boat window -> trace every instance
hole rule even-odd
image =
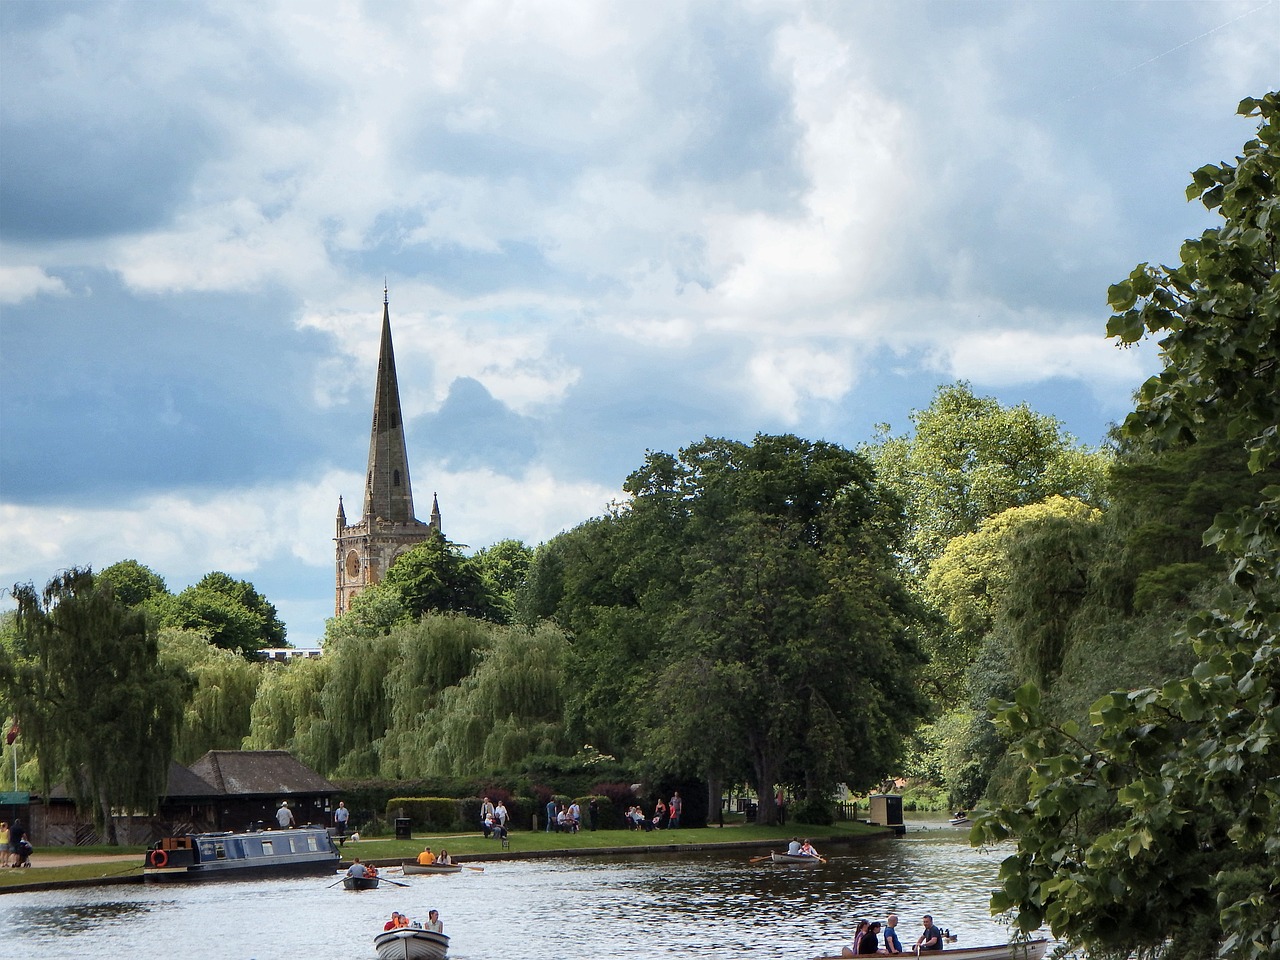
[[[221,840],[215,843],[215,858],[221,860],[227,857],[225,846]]]
[[[262,852],[264,856],[273,856],[273,841],[269,840],[263,840],[261,845],[262,847]]]
[[[308,850],[312,851],[316,851],[319,849],[317,841],[315,837],[307,837],[307,846]]]

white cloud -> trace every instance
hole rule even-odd
[[[36,266],[25,265],[23,266],[0,266],[0,304],[14,305],[40,294],[67,295],[68,291],[63,280]]]
[[[748,363],[747,385],[751,388],[748,396],[753,405],[790,424],[798,422],[805,400],[837,401],[843,398],[853,386],[852,362],[847,350],[826,350],[791,346],[764,349],[752,356]]]

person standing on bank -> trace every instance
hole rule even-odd
[[[333,815],[336,831],[341,846],[345,841],[346,830],[350,814],[349,810],[345,807],[345,803],[340,801]]]
[[[674,829],[679,827],[682,813],[682,800],[677,790],[672,795],[668,806],[669,812],[669,828]]]
[[[282,801],[280,806],[277,811],[276,818],[280,828],[285,829],[295,826],[295,820],[294,815],[288,806],[287,801]]]

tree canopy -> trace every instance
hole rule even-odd
[[[31,583],[13,587],[17,608],[13,650],[0,648],[0,689],[21,725],[22,735],[37,753],[46,794],[52,783],[63,782],[77,801],[93,810],[95,825],[116,843],[111,808],[153,809],[164,788],[176,734],[192,684],[183,668],[161,662],[156,634],[144,612],[120,602],[110,581],[96,579],[90,570],[73,568],[53,578],[39,594]]]
[[[1190,674],[1154,688],[1112,692],[1093,704],[1088,737],[1077,723],[1054,720],[1034,684],[1021,688],[1013,701],[992,705],[1003,728],[1016,737],[1031,774],[1027,801],[1001,805],[976,819],[974,839],[1016,839],[1016,852],[1005,861],[992,910],[1013,909],[1023,931],[1047,922],[1054,934],[1100,957],[1157,956],[1171,960],[1261,960],[1280,952],[1280,648],[1280,486],[1268,486],[1248,506],[1219,516],[1205,538],[1230,560],[1229,578],[1212,602],[1188,618],[1180,632],[1198,660]],[[1251,468],[1259,472],[1280,460],[1280,391],[1276,364],[1280,341],[1280,284],[1275,267],[1280,245],[1280,126],[1280,94],[1242,101],[1240,113],[1260,118],[1258,134],[1235,161],[1196,170],[1187,196],[1220,213],[1224,222],[1183,245],[1179,267],[1140,266],[1109,293],[1114,315],[1107,331],[1126,344],[1159,333],[1164,369],[1144,385],[1124,428],[1127,436],[1155,447],[1194,442],[1224,431],[1249,451]]]

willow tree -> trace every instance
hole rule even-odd
[[[73,568],[54,577],[39,594],[32,584],[16,584],[12,591],[17,604],[13,650],[0,649],[0,688],[20,724],[23,736],[38,754],[45,793],[54,782],[63,782],[79,804],[91,808],[95,825],[111,844],[118,843],[111,815],[113,808],[154,810],[163,791],[177,731],[192,682],[182,667],[161,662],[156,634],[144,613],[119,601],[109,581],[97,581],[90,570]]]
[[[211,749],[239,750],[250,733],[252,711],[265,670],[271,669],[273,665],[249,661],[235,652],[213,645],[204,633],[164,628],[159,637],[161,659],[186,671],[195,684],[185,709],[174,747],[174,756],[180,763],[189,764]]]
[[[313,745],[316,739],[311,729],[322,716],[321,698],[330,670],[330,660],[326,657],[316,658],[298,658],[282,664],[272,664],[262,675],[250,712],[249,730],[242,748],[254,750],[284,749],[312,768],[327,774],[332,770]]]

